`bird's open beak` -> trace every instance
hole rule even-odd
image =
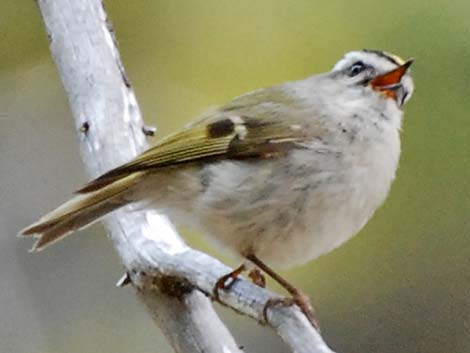
[[[413,62],[413,59],[410,59],[402,65],[397,68],[386,73],[378,76],[369,81],[370,86],[375,90],[379,91],[388,97],[392,98],[396,100],[398,99],[397,95],[397,91],[402,88],[401,79],[406,73]]]

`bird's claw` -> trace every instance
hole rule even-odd
[[[287,306],[297,305],[301,311],[314,328],[320,333],[320,327],[317,319],[316,319],[314,311],[309,299],[303,292],[299,291],[290,298],[272,298],[267,301],[263,309],[263,316],[265,323],[269,323],[267,314],[269,309],[274,306],[278,305],[282,305]]]
[[[266,281],[265,277],[260,270],[256,267],[249,272],[248,276],[254,284],[262,288],[266,288]]]
[[[236,280],[241,273],[245,270],[245,265],[242,265],[237,268],[231,272],[219,278],[216,283],[213,289],[213,299],[220,302],[219,291],[220,290],[228,290],[236,281]]]

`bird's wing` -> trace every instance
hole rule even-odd
[[[144,171],[150,171],[185,163],[221,159],[274,158],[284,155],[293,148],[299,148],[301,142],[311,137],[300,124],[290,124],[280,117],[275,118],[264,116],[256,118],[242,115],[235,109],[214,111],[209,117],[189,126],[181,131],[162,139],[158,144],[143,153],[130,162],[108,172],[84,186],[78,193],[84,193],[94,191],[98,189],[135,172]]]

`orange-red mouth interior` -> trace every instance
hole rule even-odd
[[[409,60],[404,64],[395,69],[383,74],[376,77],[369,82],[372,87],[373,88],[380,91],[385,95],[392,98],[396,98],[396,93],[394,85],[399,84],[402,78],[406,73],[409,67],[413,61]]]

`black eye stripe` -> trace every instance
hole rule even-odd
[[[367,49],[363,49],[364,52],[367,53],[372,53],[378,56],[379,57],[383,58],[394,64],[398,66],[400,66],[400,64],[397,60],[386,53],[382,51],[378,50]]]

